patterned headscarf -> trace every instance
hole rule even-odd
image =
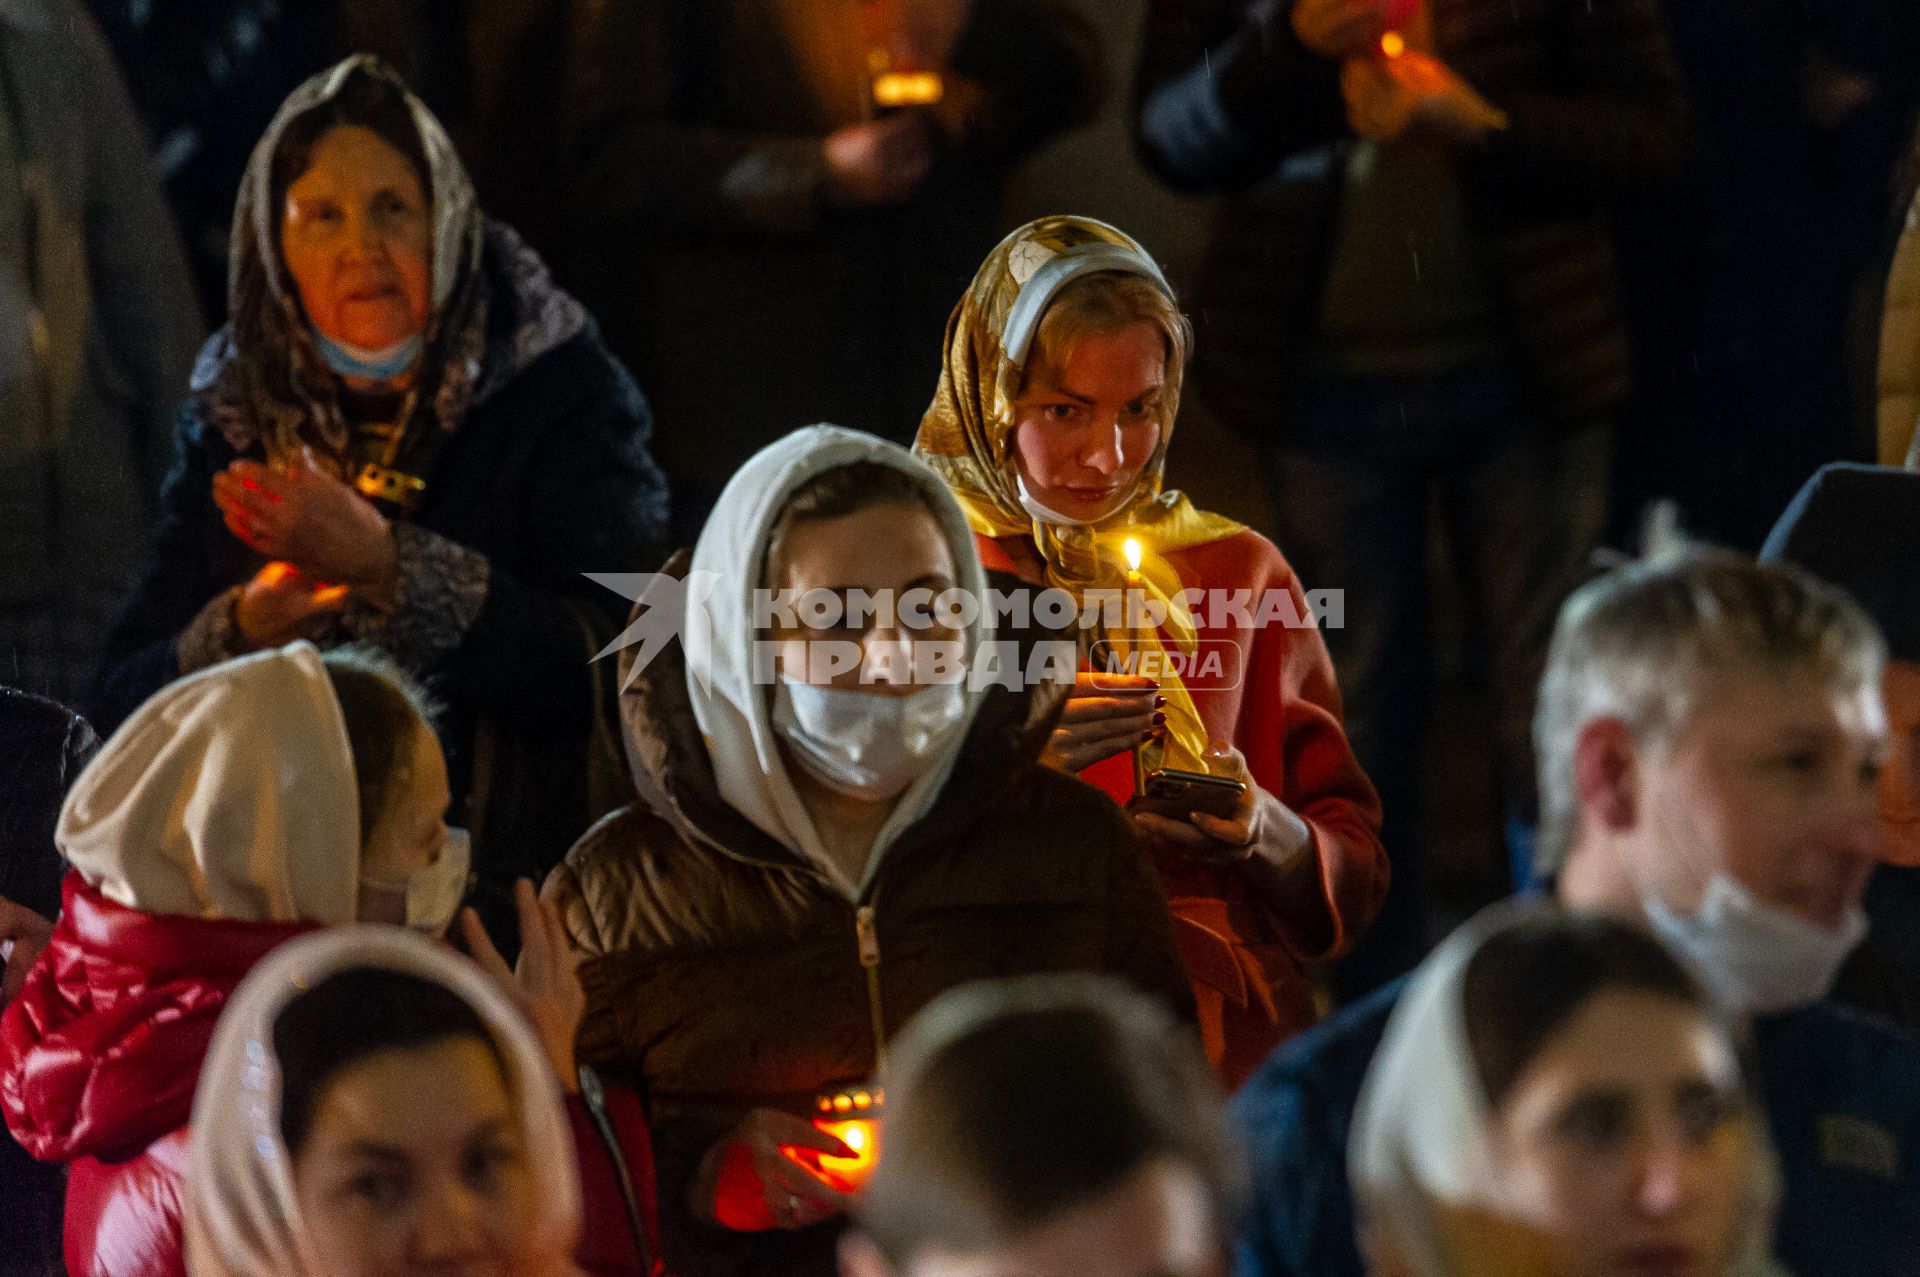
[[[1049,305],[1075,280],[1101,272],[1140,275],[1172,299],[1172,289],[1150,255],[1125,233],[1091,218],[1056,216],[1037,220],[1011,234],[988,256],[949,321],[941,381],[915,441],[915,452],[951,487],[975,532],[993,538],[1030,537],[1046,566],[1046,583],[1083,598],[1088,590],[1136,589],[1166,606],[1168,618],[1160,633],[1111,628],[1104,637],[1164,669],[1162,632],[1185,654],[1195,650],[1194,620],[1176,598],[1186,586],[1162,556],[1168,551],[1225,539],[1244,531],[1243,524],[1198,510],[1180,491],[1163,489],[1165,461],[1185,368],[1171,359],[1166,370],[1160,441],[1127,504],[1096,525],[1054,523],[1035,518],[1022,503],[1013,444],[1015,410],[1037,331]],[[1166,745],[1149,764],[1203,772],[1208,733],[1179,678],[1161,677],[1168,715]],[[1123,544],[1137,538],[1144,554],[1138,581],[1129,584]]]
[[[484,231],[471,182],[445,130],[397,73],[375,58],[361,53],[307,80],[287,98],[254,150],[239,188],[232,230],[228,326],[207,344],[191,386],[204,415],[237,450],[262,443],[271,461],[284,460],[306,442],[339,459],[347,453],[350,431],[338,405],[339,382],[320,356],[279,249],[281,213],[274,205],[273,168],[291,124],[328,104],[354,83],[366,81],[393,95],[417,130],[433,224],[431,307],[419,377],[404,411],[411,428],[425,405],[441,429],[453,430],[472,401],[484,346],[486,299],[479,263]]]

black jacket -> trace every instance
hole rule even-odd
[[[1468,215],[1500,293],[1516,359],[1543,417],[1584,425],[1620,405],[1631,369],[1606,214],[1610,199],[1674,170],[1682,155],[1684,105],[1655,0],[1430,0],[1437,56],[1510,116],[1510,126],[1483,152],[1457,158]],[[1267,438],[1280,434],[1316,316],[1337,217],[1340,182],[1355,138],[1347,124],[1337,65],[1305,48],[1291,28],[1292,0],[1152,0],[1137,85],[1136,138],[1145,161],[1163,180],[1180,189],[1233,191],[1220,210],[1191,308],[1199,319],[1195,384],[1230,424]]]
[[[511,879],[524,874],[539,880],[589,824],[627,793],[613,721],[610,669],[589,659],[615,635],[628,604],[582,573],[647,571],[658,565],[666,514],[666,487],[648,452],[651,418],[642,395],[590,322],[531,360],[473,405],[433,459],[423,500],[412,523],[488,559],[485,601],[448,656],[414,672],[447,708],[441,731],[454,781],[453,819],[471,829],[483,896],[509,917]],[[177,461],[162,493],[162,517],[139,584],[113,629],[92,716],[104,735],[181,670],[177,639],[213,596],[250,578],[264,560],[227,530],[211,495],[212,478],[237,456],[225,437],[189,406],[180,423]],[[511,360],[528,317],[543,311],[542,298],[527,291],[553,286],[505,257],[525,250],[494,232],[483,262],[496,303],[490,308],[486,361]]]

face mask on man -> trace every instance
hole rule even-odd
[[[1649,888],[1643,888],[1643,903],[1647,918],[1659,939],[1733,1010],[1756,1014],[1769,1014],[1808,1005],[1828,996],[1842,963],[1864,938],[1869,925],[1864,911],[1855,905],[1837,930],[1830,931],[1761,902],[1749,890],[1724,873],[1716,871],[1710,879],[1699,910],[1692,917],[1680,917]]]
[[[894,798],[916,779],[961,723],[966,709],[966,688],[959,682],[932,684],[902,697],[809,684],[782,677],[776,688],[773,724],[804,769],[823,785],[845,795],[870,802]]]
[[[364,887],[381,893],[405,895],[405,926],[435,937],[443,935],[452,922],[466,893],[471,873],[471,850],[469,833],[463,829],[449,826],[446,839],[433,861],[404,881],[388,881],[362,877]]]

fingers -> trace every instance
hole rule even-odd
[[[1147,676],[1116,672],[1112,673],[1081,671],[1076,675],[1074,691],[1070,697],[1095,696],[1100,697],[1123,696],[1131,693],[1160,692],[1160,681]]]
[[[842,1213],[847,1209],[848,1199],[806,1168],[782,1154],[776,1153],[763,1161],[756,1159],[756,1165],[767,1188],[769,1213],[784,1227],[804,1227]]]
[[[11,951],[4,958],[4,973],[0,980],[0,1007],[10,1003],[23,986],[28,973],[49,941],[53,924],[33,911],[0,897],[0,941],[11,944]]]
[[[1229,742],[1210,741],[1205,756],[1209,772],[1215,775],[1224,776],[1251,782],[1251,777],[1243,753]],[[1249,796],[1252,787],[1249,783]]]
[[[280,508],[259,492],[245,488],[236,480],[224,474],[215,476],[213,491],[214,500],[228,529],[249,545],[265,550],[279,538],[282,519]]]
[[[583,958],[568,936],[559,908],[553,903],[540,900],[531,880],[523,878],[516,882],[514,891],[521,936],[521,951],[518,970],[523,981],[531,977],[538,980],[546,990],[561,990],[570,982],[577,983],[579,967]]]
[[[1192,824],[1151,812],[1136,812],[1133,816],[1136,826],[1143,832],[1178,849],[1193,852],[1205,852],[1218,849],[1217,842]]]
[[[521,878],[515,882],[513,891],[521,942],[520,965],[523,969],[530,964],[545,964],[551,947],[549,934],[541,910],[540,904],[529,879]]]
[[[343,610],[349,595],[349,588],[344,585],[321,586],[312,593],[308,610],[310,614]]]
[[[1189,818],[1194,827],[1215,841],[1227,847],[1240,848],[1250,845],[1255,839],[1254,819],[1251,811],[1244,815],[1231,818],[1223,818],[1204,812],[1191,812]]]
[[[470,906],[460,910],[459,923],[462,937],[470,957],[503,987],[512,987],[514,980],[513,974],[487,934],[477,912]]]
[[[1075,774],[1099,762],[1127,751],[1151,738],[1150,732],[1127,729],[1110,731],[1089,731],[1085,729],[1057,729],[1049,742],[1048,753],[1058,760],[1056,765],[1061,769]]]
[[[787,1146],[806,1149],[832,1156],[846,1158],[855,1156],[854,1151],[837,1138],[815,1127],[811,1121],[777,1110],[764,1109],[754,1111],[754,1127],[758,1143],[764,1147]]]
[[[1068,726],[1106,724],[1110,722],[1115,730],[1127,725],[1136,731],[1144,731],[1150,726],[1159,707],[1155,695],[1138,693],[1119,697],[1099,696],[1076,696],[1069,699],[1062,710],[1060,724]]]
[[[285,500],[289,491],[289,480],[287,475],[276,471],[262,463],[249,460],[236,460],[220,475],[216,476],[216,482],[225,479],[242,491],[259,496],[264,500],[277,504]]]

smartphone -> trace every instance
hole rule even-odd
[[[1155,769],[1145,773],[1139,794],[1130,805],[1131,810],[1149,812],[1184,821],[1193,812],[1198,811],[1225,818],[1230,817],[1237,811],[1246,790],[1246,784],[1239,780],[1210,774],[1173,769]]]

